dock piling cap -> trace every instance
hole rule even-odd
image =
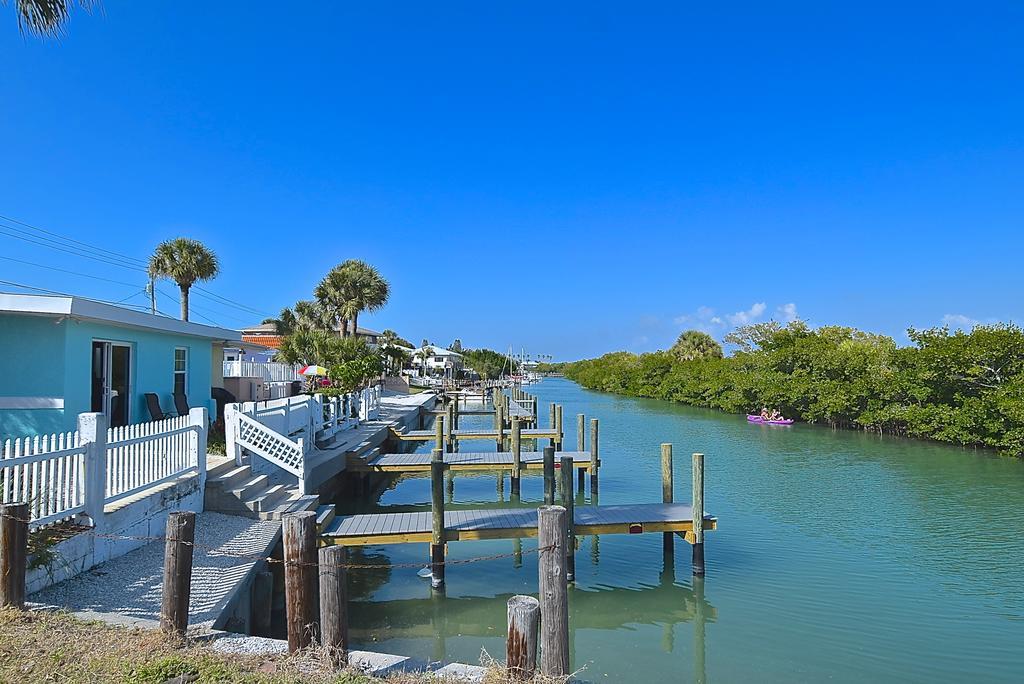
[[[628,534],[642,534],[644,530],[642,523],[629,523]]]

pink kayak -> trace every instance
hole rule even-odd
[[[752,423],[774,425],[789,425],[794,423],[794,419],[771,420],[767,420],[758,415],[751,415],[747,414],[747,420]]]

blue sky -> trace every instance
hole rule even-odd
[[[280,3],[105,2],[100,13],[75,11],[62,41],[20,36],[13,8],[0,6],[0,94],[0,215],[140,259],[160,240],[181,234],[201,239],[219,254],[224,272],[208,289],[267,314],[306,296],[327,268],[350,257],[376,264],[394,286],[391,304],[361,322],[412,338],[505,349],[511,344],[562,359],[665,347],[686,327],[703,327],[720,336],[736,323],[800,315],[813,324],[843,323],[904,338],[905,327],[1021,318],[1024,150],[1024,5],[943,3],[608,3],[328,3],[299,14]],[[130,297],[144,285],[144,274],[0,235],[0,279],[113,300]],[[203,316],[236,327],[262,316],[196,297]],[[10,258],[106,278],[114,283],[39,268]],[[161,295],[161,308],[173,313],[177,303]]]

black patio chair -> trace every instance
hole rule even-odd
[[[190,408],[185,394],[174,393],[173,398],[175,408],[179,416],[183,416],[188,415]]]
[[[147,407],[152,421],[159,421],[175,416],[171,413],[165,413],[162,409],[160,405],[158,396],[154,393],[145,393],[144,395]]]

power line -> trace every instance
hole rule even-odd
[[[32,266],[73,275],[90,278],[101,281],[132,287],[137,287],[139,283],[129,283],[122,281],[115,280],[89,274],[64,269],[6,256],[0,255],[0,259]]]
[[[7,280],[0,279],[0,284],[3,284],[19,288],[52,295],[64,296],[85,299],[105,304],[127,308],[141,309],[145,311],[149,310],[149,306],[126,304],[123,302],[132,297],[127,298],[121,302],[116,302],[100,299],[83,297],[69,293],[25,284]],[[161,312],[157,312],[169,318],[171,317]]]
[[[16,227],[0,223],[0,233],[27,242],[82,257],[90,258],[99,262],[148,273],[146,261],[107,249],[95,247],[89,244],[27,223],[1,214],[0,219],[14,223],[78,246],[78,250],[70,249],[67,244],[53,244],[53,240],[28,233]],[[267,316],[274,315],[223,296],[200,286],[193,286],[199,296],[208,299],[222,306],[230,306],[244,310],[256,315]],[[81,252],[82,247],[94,253]]]

